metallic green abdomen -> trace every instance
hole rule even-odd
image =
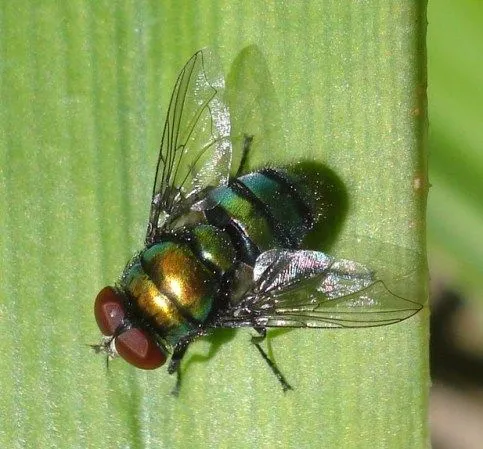
[[[314,212],[305,197],[304,187],[288,174],[281,171],[270,169],[265,169],[258,172],[251,173],[231,181],[228,186],[215,189],[210,195],[217,206],[204,212],[208,222],[225,230],[229,233],[238,251],[240,259],[248,264],[253,265],[257,256],[264,251],[275,248],[284,248],[297,249],[305,236],[312,228],[314,219]]]

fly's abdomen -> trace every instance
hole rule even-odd
[[[190,229],[186,229],[180,236],[172,235],[167,241],[163,241],[148,248],[141,253],[138,262],[128,268],[123,278],[124,287],[132,298],[141,316],[150,322],[161,336],[171,344],[175,344],[179,339],[197,328],[208,316],[218,295],[221,281],[224,272],[232,268],[236,255],[229,239],[222,231],[209,225],[200,225]]]
[[[218,206],[204,212],[207,220],[214,225],[225,229],[235,243],[241,260],[252,265],[259,254],[264,251],[278,247],[294,249],[298,248],[306,234],[311,230],[314,220],[314,212],[310,204],[305,198],[303,186],[298,183],[296,179],[285,172],[272,169],[266,169],[248,174],[231,181],[228,186],[216,189],[210,194]]]

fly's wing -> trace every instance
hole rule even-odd
[[[292,251],[275,249],[265,252],[257,259],[253,274],[254,284],[239,303],[235,305],[216,321],[215,327],[304,327],[319,328],[342,327],[370,327],[396,323],[410,317],[422,308],[420,304],[398,296],[389,291],[382,280],[378,279],[374,272],[360,263],[343,259],[336,259],[321,252],[300,250]]]
[[[194,54],[186,64],[179,75],[173,90],[166,118],[157,166],[147,233],[146,243],[152,243],[161,230],[177,216],[187,211],[200,195],[210,187],[227,184],[231,165],[232,149],[230,138],[230,118],[228,110],[223,100],[224,78],[216,58],[210,50],[204,49]]]

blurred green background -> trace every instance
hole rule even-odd
[[[450,285],[463,293],[468,297],[480,300],[483,290],[483,245],[482,241],[483,221],[483,25],[483,2],[474,0],[459,2],[446,0],[428,2],[428,83],[429,119],[429,168],[431,185],[428,208],[428,243],[432,280]]]
[[[428,203],[428,248],[432,289],[431,369],[433,381],[430,410],[431,434],[434,449],[481,448],[483,439],[481,424],[483,417],[482,382],[483,362],[482,304],[483,290],[483,245],[481,241],[483,226],[483,90],[483,2],[476,0],[455,1],[441,0],[428,3],[428,33],[427,44],[428,58],[429,174],[431,186]]]

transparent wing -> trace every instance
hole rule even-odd
[[[159,232],[170,220],[186,211],[202,192],[212,186],[224,185],[228,182],[232,153],[230,138],[230,118],[228,110],[223,100],[224,78],[216,58],[210,50],[204,49],[194,54],[182,69],[174,86],[166,118],[156,171],[146,242],[151,243]]]
[[[260,255],[256,262],[253,276],[254,284],[239,303],[235,305],[224,315],[220,317],[216,325],[220,327],[309,327],[318,328],[341,327],[367,327],[393,324],[408,318],[422,308],[421,304],[398,296],[389,291],[382,280],[377,278],[376,273],[360,263],[343,259],[337,259],[321,252],[300,250],[301,251],[271,250]]]

